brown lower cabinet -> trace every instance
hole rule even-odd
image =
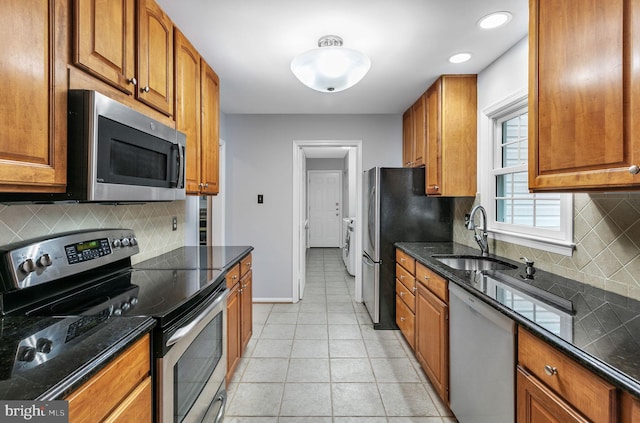
[[[415,329],[415,355],[439,396],[447,405],[449,400],[449,363],[448,304],[433,293],[420,279],[416,278],[417,291],[416,298]],[[446,288],[447,281],[434,274],[438,278],[440,283]]]
[[[65,398],[69,404],[69,423],[120,422],[130,422],[143,423],[152,421],[152,388],[150,372],[150,335],[145,335],[106,367],[75,391]]]
[[[579,422],[612,423],[617,421],[617,389],[572,359],[521,327],[518,332],[517,422],[522,423],[556,422]]]
[[[251,254],[249,254],[226,273],[226,284],[230,291],[227,297],[227,365],[226,382],[229,383],[232,377],[252,335],[252,287]]]

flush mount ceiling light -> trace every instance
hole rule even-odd
[[[320,38],[318,42],[318,48],[310,50],[295,57],[291,63],[291,69],[294,75],[305,85],[320,92],[338,92],[350,88],[361,80],[370,69],[371,61],[366,55],[358,51],[342,47],[343,41],[341,37],[333,35],[328,35]]]
[[[482,29],[493,29],[505,25],[510,21],[512,17],[511,13],[504,11],[492,13],[481,18],[478,22],[478,26]]]
[[[471,54],[469,53],[457,53],[448,58],[449,62],[456,64],[461,63],[463,63],[471,59]]]

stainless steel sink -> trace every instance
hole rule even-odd
[[[469,255],[434,255],[432,257],[445,265],[454,269],[475,271],[480,270],[500,270],[515,269],[518,267],[495,258],[489,257]]]

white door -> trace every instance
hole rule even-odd
[[[339,171],[308,171],[308,178],[309,229],[309,247],[340,247],[342,185],[341,181],[342,173]]]

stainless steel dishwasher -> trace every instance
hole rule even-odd
[[[515,395],[514,391],[515,359],[514,345],[515,337],[515,325],[513,321],[453,283],[449,283],[450,341],[450,407],[460,423],[513,423],[515,419]]]

